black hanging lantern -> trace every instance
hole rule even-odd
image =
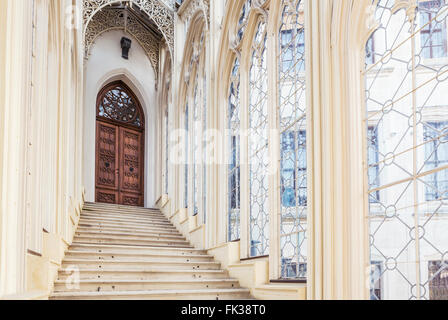
[[[129,51],[131,47],[132,41],[129,39],[125,37],[122,37],[121,42],[122,54],[122,58],[128,60],[129,56]]]

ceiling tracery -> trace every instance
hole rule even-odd
[[[157,75],[158,71],[159,51],[159,38],[145,27],[140,21],[132,15],[128,15],[125,19],[125,10],[106,9],[97,13],[94,18],[90,22],[85,34],[85,57],[88,58],[92,46],[97,38],[104,33],[113,30],[124,30],[137,40],[144,50],[150,61]]]
[[[127,19],[123,17],[123,12],[127,9],[116,10],[120,8],[130,8],[130,10],[140,12],[144,14],[146,19],[156,26],[157,31],[161,33],[167,44],[171,54],[173,54],[174,42],[174,13],[173,8],[166,4],[171,1],[149,0],[83,0],[83,14],[84,42],[86,55],[86,59],[93,43],[100,35],[107,31],[124,29],[137,40],[144,49],[157,73],[158,69],[159,44],[161,40],[155,33],[150,31],[147,25],[138,19],[137,15],[126,15]],[[128,5],[128,7],[122,7],[123,4]]]
[[[207,23],[208,27],[209,23],[210,1],[211,0],[191,0],[183,3],[183,4],[180,8],[178,13],[187,24],[189,28],[190,24],[190,23],[193,17],[198,11],[202,11],[203,14]]]

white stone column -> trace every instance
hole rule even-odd
[[[2,157],[0,172],[1,179],[0,226],[0,296],[18,294],[25,291],[25,255],[26,251],[25,236],[26,217],[25,212],[25,182],[27,171],[25,159],[26,151],[26,133],[25,122],[27,105],[29,97],[30,80],[29,65],[31,52],[32,10],[32,1],[17,1],[9,0],[1,1],[0,8],[4,17],[1,30],[2,45],[0,62],[3,66],[0,75],[3,79],[0,86],[3,90],[1,108],[2,133],[1,152],[0,157]]]
[[[365,109],[362,71],[364,67],[365,55],[365,46],[369,31],[367,26],[368,16],[367,8],[372,2],[367,0],[306,0],[306,14],[308,114],[309,212],[309,236],[308,299],[366,299],[368,295],[368,236],[366,219],[367,201],[365,194],[367,175],[362,165],[365,160],[365,131],[362,120]]]

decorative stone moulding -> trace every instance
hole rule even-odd
[[[416,16],[416,10],[418,5],[418,1],[416,0],[397,0],[395,4],[392,9],[392,13],[394,14],[399,10],[404,8],[406,10],[406,14],[410,22],[414,21]]]
[[[94,43],[99,36],[106,32],[114,30],[124,30],[136,40],[141,45],[149,59],[155,71],[156,76],[158,75],[159,53],[159,40],[150,32],[136,19],[130,15],[127,18],[127,22],[125,25],[125,19],[123,18],[124,10],[103,10],[98,12],[89,24],[84,37],[85,45],[85,58],[88,59],[91,48]]]
[[[186,0],[180,8],[178,13],[182,20],[186,22],[187,24],[187,28],[189,28],[191,20],[195,16],[198,11],[202,11],[203,14],[205,18],[207,28],[208,28],[210,20],[209,11],[210,13],[210,0]]]
[[[257,11],[264,16],[266,23],[268,19],[268,13],[264,7],[267,1],[265,0],[253,0],[252,4],[252,8],[256,11]]]
[[[83,0],[83,16],[84,36],[85,42],[87,45],[86,37],[88,36],[92,37],[88,33],[90,25],[95,16],[106,7],[118,3],[129,3],[131,6],[136,5],[142,12],[146,13],[151,20],[156,24],[163,36],[170,50],[171,55],[173,54],[174,44],[174,13],[173,9],[167,6],[165,2],[157,0]],[[102,22],[107,23],[107,20]]]

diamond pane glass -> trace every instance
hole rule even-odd
[[[267,71],[266,58],[267,54],[266,43],[267,38],[265,22],[260,21],[257,26],[257,31],[254,39],[252,45],[253,50],[252,55],[250,73],[250,78],[249,129],[250,127],[249,142],[250,180],[250,257],[267,255],[269,252],[269,221],[268,198],[268,177],[267,173],[269,161],[268,144],[268,125],[267,102]]]
[[[240,240],[240,128],[240,63],[238,58],[235,58],[234,64],[231,75],[227,117],[228,128],[229,132],[228,145],[228,158],[229,160],[228,171],[228,241]]]
[[[448,65],[446,60],[440,59],[446,56],[446,23],[448,7],[444,1],[417,1],[417,6],[411,3],[406,7],[395,6],[395,1],[380,0],[376,9],[376,17],[380,24],[367,45],[367,61],[365,74],[367,111],[365,120],[367,143],[369,194],[370,255],[371,264],[370,291],[372,299],[448,299],[446,281],[448,253],[448,233],[444,231],[448,229],[448,149],[447,145],[448,123]]]
[[[281,159],[280,172],[281,221],[280,228],[280,244],[281,268],[280,277],[286,279],[306,278],[307,248],[306,240],[307,218],[307,183],[306,128],[306,92],[305,69],[304,6],[303,1],[299,0],[292,1],[282,1],[282,22],[279,32],[279,101],[279,126],[281,131],[280,140]]]
[[[194,85],[193,108],[193,126],[194,134],[192,135],[193,143],[193,148],[192,152],[193,158],[193,210],[192,214],[197,215],[199,211],[199,192],[200,172],[201,160],[200,145],[202,136],[201,129],[202,125],[200,121],[201,104],[199,89],[199,78],[197,73]]]
[[[144,127],[144,123],[142,122],[143,116],[141,113],[138,101],[134,98],[132,93],[122,84],[118,84],[108,88],[110,88],[100,98],[102,102],[98,105],[97,116],[116,121],[137,127],[142,128]]]
[[[168,194],[168,181],[169,167],[168,169],[169,163],[169,119],[168,112],[165,112],[165,119],[164,123],[165,127],[165,138],[164,136],[165,142],[165,171],[164,176],[165,174],[164,181],[164,190],[165,194]]]
[[[237,34],[239,41],[241,41],[243,37],[247,24],[250,12],[251,4],[252,0],[247,0],[244,4],[241,10],[240,16],[238,22],[238,27]]]
[[[188,208],[188,186],[189,180],[188,182],[189,170],[188,166],[189,146],[189,107],[188,102],[186,105],[184,117],[184,122],[185,134],[186,136],[184,137],[185,141],[185,157],[184,162],[185,160],[184,169],[184,208]]]
[[[202,156],[203,160],[202,165],[202,199],[203,223],[206,223],[206,216],[207,194],[207,151],[208,153],[207,146],[207,141],[204,133],[207,129],[208,124],[207,123],[207,78],[204,67],[204,73],[202,79],[202,131],[203,131],[202,135],[203,139],[202,148]]]

